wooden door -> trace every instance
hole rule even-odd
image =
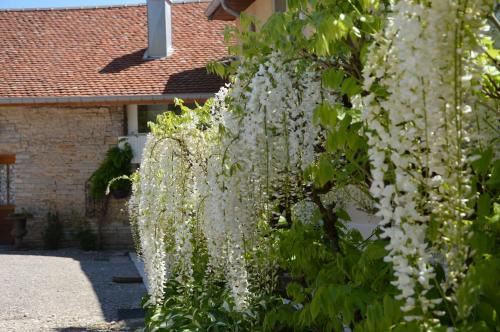
[[[14,241],[10,233],[11,233],[13,222],[6,219],[7,216],[15,211],[13,188],[12,184],[14,176],[15,155],[0,155],[0,245],[13,244]]]

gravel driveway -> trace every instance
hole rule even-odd
[[[74,249],[52,251],[26,251],[22,252],[0,251],[0,331],[20,331],[25,332],[48,331],[127,331],[131,329],[129,321],[119,321],[120,318],[129,318],[140,313],[140,301],[146,290],[142,283],[128,284],[112,283],[112,276],[138,276],[138,272],[125,252],[84,252]],[[135,319],[136,324],[142,320]]]

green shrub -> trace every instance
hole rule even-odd
[[[47,215],[47,224],[46,228],[43,233],[43,237],[45,248],[54,250],[59,248],[60,244],[64,237],[63,227],[63,223],[59,220],[59,215],[56,211],[56,213],[49,212]]]
[[[280,232],[279,237],[279,264],[281,269],[287,272],[288,279],[285,286],[284,302],[271,308],[266,314],[265,323],[265,331],[342,331],[344,327],[358,328],[367,321],[374,320],[379,331],[388,331],[393,324],[401,319],[400,304],[393,299],[397,291],[390,283],[392,276],[391,266],[384,261],[386,241],[378,239],[372,240],[364,240],[360,232],[354,229],[348,231],[343,225],[339,225],[341,250],[349,255],[331,252],[327,236],[314,225],[295,222],[291,228]],[[370,308],[382,308],[387,311],[383,317],[374,317]]]
[[[211,331],[215,332],[232,331],[262,331],[262,323],[266,305],[274,306],[278,304],[271,299],[261,296],[252,300],[248,309],[242,312],[235,310],[233,300],[226,284],[224,275],[213,273],[207,273],[208,256],[205,241],[202,237],[198,237],[193,242],[194,251],[192,256],[193,266],[192,278],[184,278],[178,274],[171,275],[164,289],[165,294],[164,301],[160,306],[149,303],[149,295],[143,298],[143,306],[146,311],[145,326],[143,331],[157,331],[182,332],[186,331],[197,332]]]
[[[82,250],[87,251],[96,250],[97,248],[97,235],[89,228],[83,228],[77,232],[76,236],[75,236],[78,241],[79,241],[79,245]]]
[[[131,161],[133,157],[131,146],[126,142],[122,148],[116,146],[109,149],[104,160],[96,171],[92,175],[90,179],[91,188],[90,189],[91,196],[96,199],[100,199],[105,196],[107,187],[111,180],[121,176],[129,176],[131,173]],[[131,188],[131,184],[129,180],[125,179],[116,179],[110,186],[110,191],[121,191],[130,192]]]

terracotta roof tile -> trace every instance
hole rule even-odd
[[[0,11],[0,98],[16,98],[86,96],[156,95],[170,93],[204,93],[217,91],[224,82],[213,75],[207,74],[205,67],[209,61],[224,58],[228,52],[223,40],[224,22],[208,21],[204,15],[207,3],[172,4],[173,38],[174,53],[166,59],[143,60],[143,55],[147,47],[147,18],[145,5],[134,6],[74,9],[15,11]]]

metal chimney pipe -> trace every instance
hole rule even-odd
[[[173,53],[172,38],[171,2],[168,0],[147,0],[148,39],[148,48],[144,55],[144,59],[156,59],[166,57]]]

